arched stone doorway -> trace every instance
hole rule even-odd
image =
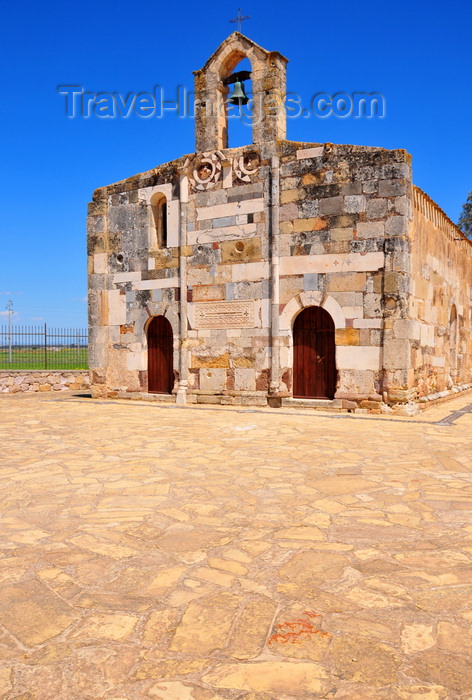
[[[298,398],[322,398],[333,399],[336,389],[337,376],[335,354],[335,325],[333,319],[329,313],[319,306],[311,306],[302,310],[295,320],[293,327],[293,397]]]
[[[155,316],[150,322],[147,329],[148,349],[148,393],[154,393],[171,394],[174,384],[173,361],[173,334],[170,322],[163,316]]]

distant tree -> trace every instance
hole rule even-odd
[[[463,205],[461,214],[458,222],[458,226],[461,230],[468,238],[472,239],[472,191],[470,191],[466,201]]]

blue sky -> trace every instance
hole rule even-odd
[[[87,92],[121,93],[152,92],[155,84],[163,87],[166,99],[174,100],[178,84],[193,90],[192,70],[198,69],[235,27],[227,22],[237,14],[237,3],[221,1],[165,3],[83,0],[79,3],[17,1],[4,6],[0,36],[2,50],[1,171],[2,214],[1,219],[0,322],[7,321],[3,311],[10,296],[14,304],[14,323],[77,327],[86,327],[86,290],[85,216],[93,190],[194,151],[194,121],[168,112],[162,119],[137,117],[104,119],[97,116],[66,118],[65,97],[57,92],[60,85],[81,85]],[[432,197],[455,222],[472,184],[472,107],[470,29],[472,25],[472,4],[461,1],[439,2],[416,0],[378,3],[370,1],[325,3],[253,1],[240,9],[251,17],[243,26],[243,32],[268,50],[278,50],[288,58],[287,89],[298,94],[307,107],[315,93],[379,92],[385,97],[386,111],[384,119],[303,117],[288,120],[287,138],[294,140],[359,144],[407,149],[413,156],[414,181]],[[250,130],[234,133],[232,145],[250,141]]]

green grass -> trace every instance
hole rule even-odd
[[[0,352],[0,369],[7,370],[33,370],[56,369],[61,370],[88,369],[88,348],[65,348],[56,350],[48,347],[46,354],[44,348],[12,348],[12,358],[10,363],[8,348],[1,347]]]

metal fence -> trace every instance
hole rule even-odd
[[[76,329],[48,328],[46,324],[34,327],[18,326],[13,324],[9,326],[0,326],[0,369],[20,370],[25,369],[72,369],[88,369],[88,331],[83,329]]]

